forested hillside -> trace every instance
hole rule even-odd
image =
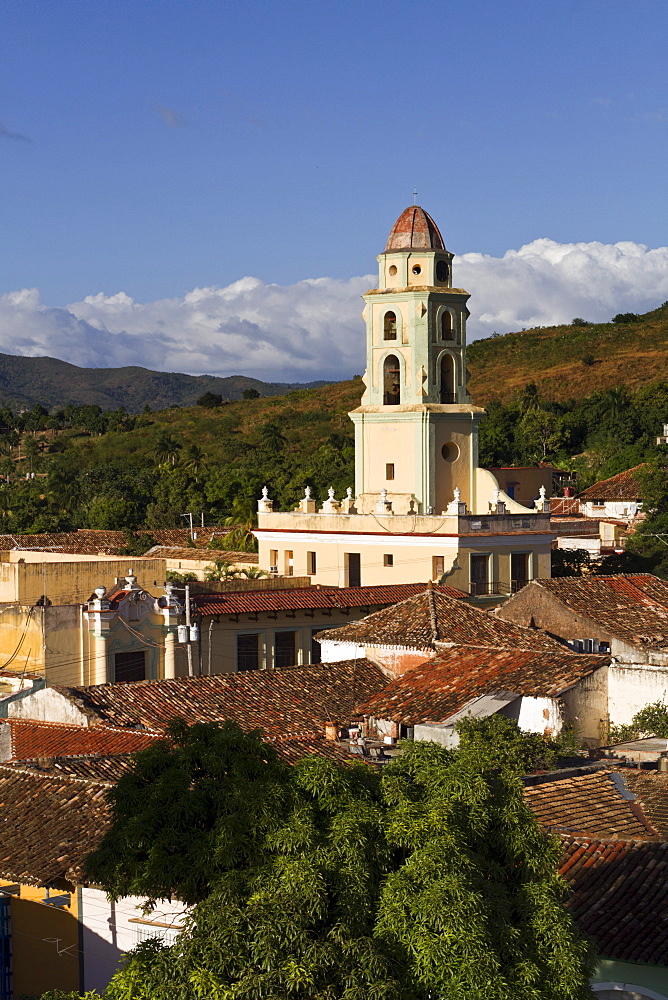
[[[0,354],[0,406],[21,410],[40,405],[51,411],[68,406],[96,405],[105,410],[123,407],[130,413],[139,413],[146,404],[157,410],[174,405],[194,405],[199,397],[208,392],[219,394],[223,400],[239,400],[246,390],[256,391],[261,396],[275,395],[303,387],[314,387],[325,383],[315,382],[305,384],[268,383],[241,375],[222,377],[207,375],[198,376],[153,371],[140,367],[84,369],[51,357],[28,357]]]
[[[474,342],[467,350],[467,361],[470,372],[469,388],[476,403],[486,405],[492,400],[507,401],[509,397],[529,383],[535,383],[546,398],[563,401],[583,398],[597,391],[622,385],[629,389],[637,389],[651,380],[668,379],[668,302],[644,315],[619,314],[612,323],[591,324],[577,318],[571,325],[527,330]]]
[[[147,529],[180,525],[183,511],[203,512],[209,523],[229,517],[234,523],[250,524],[262,486],[266,485],[280,510],[294,507],[308,484],[321,500],[331,484],[339,497],[354,483],[353,427],[346,413],[358,405],[363,385],[358,379],[269,397],[227,403],[211,395],[200,405],[131,414],[122,408],[102,411],[98,405],[68,406],[50,413],[44,405],[23,413],[0,408],[0,470],[6,481],[0,488],[0,531],[13,533],[64,530],[78,527]],[[608,325],[568,327],[514,334],[471,345],[473,401],[486,403],[488,414],[480,424],[480,460],[482,465],[534,464],[545,460],[576,473],[579,487],[661,455],[654,442],[668,416],[668,378],[654,378],[655,372],[664,372],[668,306],[639,319],[626,316]],[[645,377],[636,383],[633,365],[627,381],[621,359],[633,343],[645,360]],[[551,382],[557,359],[586,380]],[[611,371],[611,356],[617,356],[616,383],[606,388],[598,373]]]

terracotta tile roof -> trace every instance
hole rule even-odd
[[[668,910],[668,842],[604,840],[563,837],[564,856],[559,870],[574,892],[566,904],[582,930],[594,939],[601,955],[606,958],[652,965],[668,965],[668,922],[663,918]]]
[[[110,811],[106,801],[106,794],[110,786],[109,782],[95,782],[49,773],[41,773],[0,764],[0,878],[35,885],[53,885],[64,879],[71,882],[82,881],[84,858],[96,847],[109,825]]]
[[[535,580],[527,586],[537,586],[549,591],[565,606],[574,612],[596,622],[609,633],[627,642],[645,647],[663,647],[668,645],[668,582],[650,574],[607,576],[567,577]]]
[[[626,782],[631,791],[637,796],[638,801],[649,821],[658,832],[662,838],[668,840],[668,773],[651,770],[637,770],[633,768],[619,768]]]
[[[33,771],[39,774],[50,774],[112,784],[133,767],[133,755],[126,753],[112,755],[107,754],[55,756],[46,758],[36,758],[6,762],[6,766],[25,771]]]
[[[586,489],[580,494],[578,499],[584,502],[601,501],[637,501],[643,499],[643,488],[636,475],[639,471],[649,468],[646,462],[610,478],[596,483]]]
[[[16,549],[25,549],[58,551],[64,554],[115,555],[127,547],[127,537],[125,531],[86,529],[81,529],[72,532],[6,535],[0,535],[0,552]],[[190,540],[190,533],[188,528],[176,528],[172,529],[150,529],[150,533],[158,544],[185,547]],[[213,537],[220,537],[229,533],[231,529],[221,526],[212,526],[197,529],[198,536],[194,544],[198,547],[206,547]]]
[[[366,701],[358,704],[359,713],[379,719],[387,719],[411,726],[421,722],[442,723],[480,696],[504,691],[531,697],[556,697],[583,677],[611,661],[608,656],[575,654],[556,646],[556,652],[541,650],[483,648],[463,645],[451,647],[438,656],[408,670]]]
[[[624,787],[625,774],[610,769],[590,771],[574,771],[525,777],[525,799],[543,828],[556,832],[619,839],[636,839],[655,838],[657,831],[646,819],[638,803],[623,797],[619,789]]]
[[[205,565],[212,563],[216,558],[231,563],[240,563],[256,565],[260,562],[257,553],[252,553],[219,549],[201,548],[191,548],[163,545],[155,545],[145,553],[145,557],[152,557],[170,560],[196,561]]]
[[[444,241],[432,217],[419,206],[414,205],[405,209],[394,224],[390,232],[384,252],[392,252],[404,249],[444,249]]]
[[[427,583],[371,586],[354,588],[312,587],[300,589],[235,592],[195,595],[194,599],[200,613],[204,615],[236,614],[277,611],[281,610],[340,609],[392,604],[425,592]],[[456,602],[465,600],[467,595],[454,588],[444,586],[433,589]]]
[[[430,588],[417,595],[402,601],[394,606],[374,613],[357,622],[318,634],[317,639],[353,643],[363,646],[410,648],[428,651],[437,648],[437,643],[453,643],[496,647],[545,649],[554,651],[564,649],[543,632],[506,622],[462,601],[456,600],[442,592],[442,588]]]
[[[86,727],[13,718],[0,720],[0,727],[9,727],[11,759],[43,758],[61,755],[96,754],[120,754],[137,752],[160,738],[160,734],[119,729],[108,726]]]
[[[151,730],[162,730],[171,719],[181,717],[190,722],[234,720],[246,730],[260,729],[271,737],[298,733],[320,737],[327,721],[347,722],[353,717],[356,702],[366,700],[385,685],[386,679],[379,667],[362,658],[315,665],[192,678],[107,684],[87,687],[55,688],[91,718],[91,724],[107,723],[117,726],[144,726]]]

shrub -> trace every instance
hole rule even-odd
[[[640,315],[633,313],[629,312],[627,313],[622,313],[618,314],[613,317],[612,322],[616,324],[627,324],[636,322],[640,320]]]
[[[199,406],[211,408],[217,407],[221,405],[223,401],[221,394],[210,392],[205,392],[197,401],[197,405]]]

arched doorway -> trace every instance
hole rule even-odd
[[[456,403],[455,378],[455,367],[454,360],[451,356],[446,354],[442,357],[440,367],[440,403]]]
[[[394,355],[389,355],[384,359],[383,372],[383,403],[386,405],[397,405],[401,403],[400,380],[400,366],[398,358]]]

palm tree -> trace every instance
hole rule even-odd
[[[228,561],[222,558],[218,558],[213,560],[212,564],[205,568],[204,575],[206,581],[223,581],[238,578],[241,572]]]
[[[205,462],[205,456],[203,451],[197,446],[193,444],[188,447],[185,456],[185,468],[194,475],[196,480]]]
[[[244,578],[252,580],[264,578],[269,576],[268,572],[255,566],[250,566],[241,570],[241,574]]]
[[[230,532],[221,539],[220,543],[230,550],[237,551],[253,552],[257,551],[257,541],[253,532],[257,524],[257,514],[253,500],[243,495],[235,498],[232,504],[231,513],[224,521],[225,525],[230,527]]]
[[[287,442],[286,438],[283,434],[278,424],[274,422],[267,422],[261,429],[261,433],[262,445],[269,450],[278,452],[282,451]]]
[[[166,431],[162,431],[159,436],[156,443],[154,453],[159,464],[170,464],[175,467],[178,457],[178,452],[183,448],[182,443],[173,437]]]

